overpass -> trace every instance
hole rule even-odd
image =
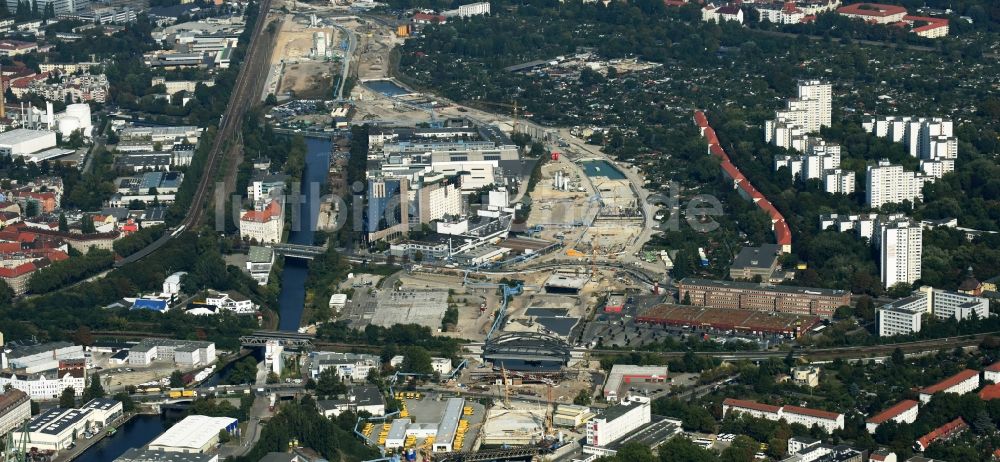
[[[240,342],[243,347],[257,347],[264,346],[270,341],[276,341],[285,348],[312,348],[313,335],[294,332],[274,331],[261,330],[240,337]]]
[[[322,246],[314,246],[297,244],[283,243],[276,243],[271,246],[275,253],[282,256],[296,258],[312,260],[316,257],[325,253],[326,248]]]

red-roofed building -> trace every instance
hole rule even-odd
[[[781,411],[781,407],[777,406],[760,403],[755,401],[726,398],[723,402],[723,416],[727,415],[732,411],[748,414],[756,418],[760,418],[770,420],[780,420]]]
[[[841,7],[837,9],[838,14],[851,18],[863,20],[867,22],[879,24],[890,24],[902,21],[907,12],[905,8],[900,6],[872,3],[856,3]]]
[[[284,221],[282,204],[277,199],[273,199],[265,206],[258,210],[252,210],[244,213],[240,219],[240,234],[243,239],[260,243],[273,243],[280,242],[282,237]]]
[[[983,377],[984,381],[994,383],[1000,383],[1000,361],[999,361],[984,368]]]
[[[730,411],[744,413],[759,418],[776,421],[784,419],[789,423],[799,423],[811,428],[814,424],[829,432],[844,428],[844,414],[789,405],[782,406],[782,407],[760,403],[755,401],[726,398],[723,402],[723,416],[727,415]]]
[[[996,399],[1000,399],[1000,384],[991,384],[984,387],[978,394],[981,400],[987,401]]]
[[[743,11],[738,4],[731,4],[723,6],[719,6],[711,4],[706,4],[702,10],[702,20],[706,22],[713,22],[720,23],[726,21],[738,22],[739,24],[743,24],[744,18]]]
[[[412,19],[415,24],[444,24],[447,22],[447,18],[442,15],[429,14],[427,13],[419,12],[414,15]]]
[[[949,23],[948,19],[942,18],[914,16],[910,15],[903,16],[902,22],[913,26],[912,32],[919,36],[927,38],[938,38],[947,36],[949,32]]]
[[[913,423],[917,418],[919,407],[919,403],[914,400],[903,400],[891,407],[873,416],[866,420],[866,427],[869,433],[874,434],[878,426],[888,421],[893,421],[899,423]]]
[[[895,453],[887,449],[883,448],[879,448],[871,452],[868,459],[869,462],[897,462],[897,457]]]
[[[799,423],[810,429],[814,424],[831,434],[835,430],[844,429],[845,419],[843,414],[788,405],[782,407],[782,417],[791,424]]]
[[[979,371],[969,369],[965,369],[957,374],[921,390],[919,396],[921,403],[925,403],[929,402],[934,394],[940,392],[949,393],[953,393],[961,395],[974,391],[979,387],[980,379]]]
[[[956,436],[968,428],[966,422],[960,417],[939,427],[927,434],[919,438],[916,442],[916,446],[922,453],[933,443],[946,440]]]
[[[8,57],[31,53],[39,48],[37,42],[31,42],[12,40],[2,40],[0,43],[0,56],[4,56]]]

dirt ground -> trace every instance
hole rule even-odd
[[[275,47],[271,59],[271,65],[274,66],[282,62],[286,64],[277,89],[279,95],[292,90],[298,98],[310,98],[329,95],[333,80],[334,73],[339,67],[338,63],[312,59],[310,55],[313,45],[313,32],[325,32],[330,38],[329,49],[338,49],[342,36],[336,29],[327,27],[309,27],[307,18],[299,16],[287,15],[282,22],[277,34]]]

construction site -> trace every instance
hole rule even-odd
[[[323,19],[315,14],[287,14],[276,31],[275,45],[270,61],[268,77],[262,96],[262,100],[272,93],[281,101],[292,98],[327,98],[332,94],[335,77],[340,73],[346,39],[338,29],[326,23],[333,20]]]

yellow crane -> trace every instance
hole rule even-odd
[[[480,101],[477,103],[489,106],[502,107],[511,108],[513,116],[513,133],[518,133],[519,121],[519,117],[518,115],[520,110],[524,110],[522,106],[521,108],[515,99],[512,104],[498,103],[492,102]]]

